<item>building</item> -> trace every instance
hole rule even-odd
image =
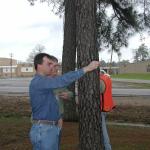
[[[35,73],[34,65],[32,64],[25,63],[21,63],[17,65],[17,69],[16,74],[18,77],[32,77]]]
[[[32,77],[35,73],[34,67],[33,64],[23,63],[19,63],[18,65],[17,60],[9,58],[0,58],[0,77],[6,78],[9,77]]]
[[[17,60],[9,58],[1,58],[0,56],[0,78],[4,78],[17,77],[32,77],[35,73],[34,64],[28,63],[17,63]],[[62,63],[59,63],[59,71],[60,75],[62,71],[61,64]]]
[[[120,66],[120,72],[118,72],[122,74],[125,73],[150,73],[150,60],[146,60],[148,61],[142,61],[134,63],[130,63],[126,64]]]
[[[17,60],[9,58],[1,58],[0,56],[0,77],[15,77],[16,76],[17,64]]]

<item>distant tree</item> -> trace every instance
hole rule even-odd
[[[39,53],[44,52],[45,48],[46,47],[40,44],[38,44],[34,47],[36,48],[33,48],[33,49],[30,53],[27,60],[28,63],[33,63],[35,55]]]
[[[136,62],[140,61],[144,61],[148,59],[149,59],[149,51],[148,47],[144,44],[141,44],[138,49],[134,49],[134,61]]]
[[[134,57],[134,62],[136,62],[140,61],[139,58],[139,52],[138,54],[137,50],[134,49],[134,55],[133,59]]]
[[[119,52],[121,51],[117,52],[118,60],[120,63],[121,57],[121,52]]]
[[[117,66],[117,62],[113,61],[112,62],[112,67],[116,67]]]
[[[120,60],[120,65],[125,65],[130,63],[129,60],[122,60],[121,62]]]
[[[107,65],[107,64],[104,60],[100,60],[101,64],[101,67],[106,67]]]
[[[98,9],[97,13],[98,31],[98,43],[100,50],[105,48],[111,51],[111,58],[113,54],[113,52],[119,52],[121,47],[127,47],[128,45],[128,39],[136,33],[140,33],[144,30],[145,30],[149,29],[150,25],[150,3],[148,0],[134,1],[113,0],[109,1],[105,0],[97,0]]]

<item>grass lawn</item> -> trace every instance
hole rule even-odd
[[[146,80],[150,80],[150,73],[144,74],[130,73],[126,74],[123,74],[111,75],[112,78],[117,78],[130,79],[135,79]]]

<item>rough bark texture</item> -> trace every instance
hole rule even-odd
[[[100,150],[101,148],[101,123],[100,119],[99,98],[99,83],[98,70],[95,71],[90,73],[89,73],[79,80],[78,86],[79,88],[78,92],[79,104],[79,130],[80,150]],[[77,4],[76,6],[77,12],[76,16],[77,24],[77,55],[78,67],[80,68],[88,64],[93,60],[98,60],[98,51],[96,48],[96,0],[77,0]]]
[[[64,43],[63,48],[62,65],[62,73],[65,73],[69,71],[75,70],[76,58],[76,18],[76,13],[75,0],[65,0],[65,15],[64,32]],[[77,120],[76,107],[75,98],[74,98],[65,103],[65,108],[64,119],[67,120]],[[72,92],[74,92],[75,86],[73,83],[69,88]]]

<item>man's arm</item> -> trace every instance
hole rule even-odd
[[[88,66],[84,67],[83,68],[76,71],[72,71],[65,74],[61,76],[55,77],[45,77],[39,78],[39,80],[35,83],[37,83],[36,88],[41,89],[49,89],[53,88],[51,89],[59,88],[67,86],[73,82],[77,80],[82,77],[85,73],[87,73],[96,69],[100,64],[98,61],[92,61]]]
[[[87,73],[92,71],[96,69],[98,69],[96,68],[100,66],[100,62],[98,61],[92,61],[88,66],[84,67],[83,68],[84,73]]]

